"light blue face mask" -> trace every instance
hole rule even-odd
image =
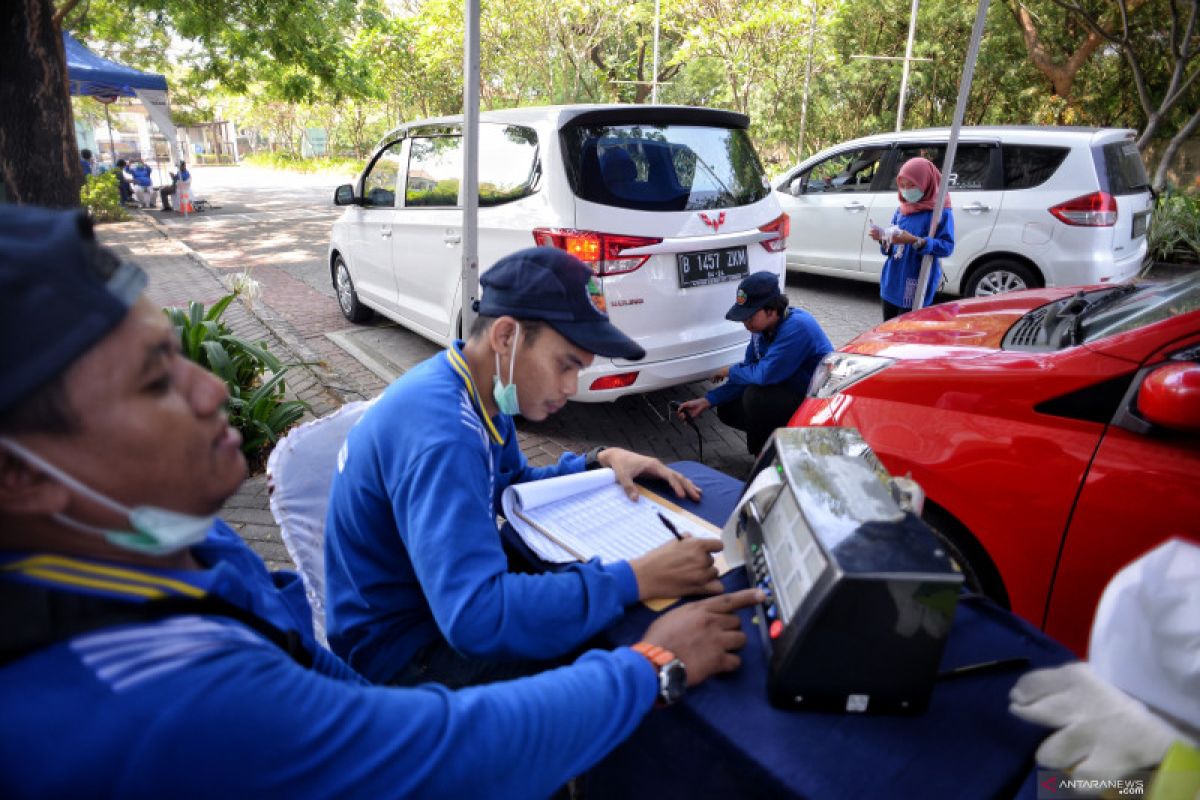
[[[156,556],[171,554],[204,540],[215,519],[215,515],[201,517],[152,506],[140,506],[131,509],[87,486],[21,445],[7,438],[0,438],[0,443],[13,453],[77,493],[128,518],[133,531],[108,530],[87,524],[61,514],[55,514],[53,519],[82,532],[100,535],[113,545],[133,552]]]
[[[925,193],[918,187],[910,187],[902,190],[902,195],[905,200],[910,203],[915,203],[921,200]]]
[[[500,379],[500,362],[498,353],[494,353],[496,372],[494,376],[492,393],[499,411],[507,416],[514,416],[520,413],[520,409],[514,375],[516,350],[520,335],[520,324],[516,323],[517,327],[513,342],[512,354],[510,360],[509,383],[505,386]]]

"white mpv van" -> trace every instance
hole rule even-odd
[[[969,296],[986,295],[1026,288],[1119,282],[1138,273],[1145,258],[1153,198],[1132,130],[1058,127],[962,127],[949,185],[957,239],[953,255],[943,260],[943,291]],[[878,282],[884,262],[877,243],[867,237],[870,221],[886,227],[898,205],[895,180],[901,164],[920,155],[941,166],[950,130],[943,128],[888,133],[856,139],[818,153],[775,182],[781,206],[791,217],[792,233],[787,254],[788,269]]]
[[[748,117],[727,111],[687,107],[614,105],[522,108],[481,113],[479,144],[479,262],[482,271],[510,252],[536,245],[556,246],[577,255],[595,271],[594,298],[616,325],[646,350],[646,358],[637,362],[600,358],[581,373],[578,400],[594,402],[698,380],[740,360],[749,337],[743,326],[723,319],[735,296],[736,282],[751,272],[768,269],[783,278],[788,225],[747,135]],[[363,321],[374,310],[442,345],[461,335],[461,116],[409,123],[386,136],[354,186],[338,187],[334,202],[348,207],[332,229],[328,263],[340,307],[350,321]]]

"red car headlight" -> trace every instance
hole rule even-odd
[[[841,391],[890,365],[895,359],[876,356],[848,353],[834,352],[825,357],[814,372],[808,391],[808,397],[827,398]]]

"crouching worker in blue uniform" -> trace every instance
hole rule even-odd
[[[786,425],[803,400],[816,367],[833,346],[813,316],[800,308],[791,308],[775,274],[760,270],[748,276],[739,284],[734,304],[726,314],[726,319],[742,323],[752,335],[742,362],[714,373],[711,380],[720,384],[701,397],[682,403],[677,412],[680,418],[693,418],[715,406],[722,423],[746,432],[748,453],[757,457],[773,430]]]
[[[85,221],[67,212],[4,206],[0,208],[0,709],[0,796],[8,798],[430,797],[538,798],[590,767],[633,731],[656,702],[739,663],[733,652],[746,641],[733,612],[756,601],[754,591],[726,594],[687,605],[656,619],[635,648],[588,652],[570,666],[522,680],[454,692],[433,684],[413,689],[373,687],[312,638],[311,619],[294,573],[272,573],[215,514],[246,476],[238,435],[225,421],[225,384],[181,355],[179,339],[160,310],[139,297],[146,275],[95,245]]]
[[[349,433],[332,486],[326,528],[327,631],[331,648],[376,683],[415,684],[432,680],[451,686],[479,684],[537,671],[569,655],[641,599],[722,592],[711,553],[722,548],[719,541],[691,537],[665,545],[632,562],[575,564],[561,572],[536,574],[511,572],[496,523],[502,493],[508,485],[608,466],[634,498],[636,476],[666,479],[678,496],[700,497],[695,484],[657,460],[617,448],[596,449],[587,455],[567,453],[551,466],[530,467],[519,447],[513,415],[539,422],[564,406],[577,389],[578,375],[597,355],[637,360],[645,353],[592,304],[587,288],[592,272],[574,256],[551,248],[529,248],[501,259],[481,276],[480,314],[468,337],[410,370],[390,386]]]

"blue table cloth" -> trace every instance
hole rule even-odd
[[[1007,712],[1009,690],[1023,671],[1073,660],[1071,652],[1022,620],[982,598],[963,595],[942,660],[942,669],[1017,657],[1029,658],[1029,666],[938,680],[927,712],[917,717],[872,716],[777,710],[767,703],[765,652],[749,611],[742,613],[747,639],[741,670],[690,689],[681,704],[651,712],[635,734],[584,778],[588,800],[642,798],[856,798],[1010,798],[1029,791],[1035,749],[1048,731],[1017,719]],[[719,526],[728,518],[743,488],[743,483],[693,461],[672,464],[705,490],[701,502],[676,501],[682,507]],[[643,607],[631,611],[606,634],[612,644],[631,644],[639,639],[655,615]],[[745,574],[738,568],[723,578],[728,591],[746,587]],[[665,486],[650,486],[665,497],[673,497]]]

